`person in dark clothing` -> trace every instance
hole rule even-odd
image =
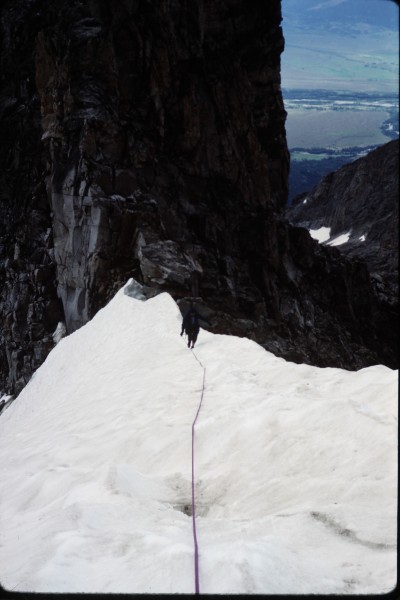
[[[188,347],[193,348],[197,340],[198,335],[200,327],[199,320],[204,321],[210,325],[211,324],[207,319],[200,315],[200,314],[191,301],[190,308],[186,312],[183,318],[182,324],[181,337],[185,331],[188,337]]]

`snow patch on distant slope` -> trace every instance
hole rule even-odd
[[[329,240],[331,228],[327,227],[322,227],[316,230],[310,229],[309,232],[312,238],[317,240],[320,243],[322,243],[328,240]]]
[[[328,241],[326,245],[333,246],[338,246],[344,244],[348,242],[350,238],[351,232],[347,232],[347,233],[342,234],[330,241]]]

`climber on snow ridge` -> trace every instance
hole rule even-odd
[[[200,327],[199,320],[205,321],[207,323],[211,326],[210,322],[198,312],[192,301],[190,307],[185,314],[183,318],[182,324],[181,337],[185,331],[188,336],[188,347],[193,348],[196,342],[198,335]]]

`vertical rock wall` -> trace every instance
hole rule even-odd
[[[219,2],[137,2],[126,0],[117,3],[99,2],[62,4],[58,22],[38,35],[36,53],[36,84],[41,99],[43,140],[49,152],[52,169],[47,185],[52,207],[59,294],[62,300],[69,332],[83,324],[130,275],[151,286],[158,286],[178,296],[190,292],[201,293],[234,309],[243,295],[247,303],[260,299],[260,293],[251,282],[248,257],[242,252],[253,223],[267,210],[279,210],[284,206],[287,193],[288,158],[284,127],[285,114],[280,89],[280,54],[283,48],[279,2],[254,2],[250,12],[246,2],[233,1]]]
[[[41,140],[40,104],[36,89],[35,80],[34,48],[37,31],[41,26],[40,3],[15,1],[3,4],[0,12],[1,42],[0,65],[0,320],[0,392],[7,390],[17,392],[26,384],[34,370],[39,367],[53,346],[52,333],[63,316],[62,306],[57,296],[56,283],[56,265],[53,259],[53,234],[47,194],[44,182],[48,166],[44,157]]]
[[[18,0],[6,2],[1,10],[2,44],[1,112],[3,129],[2,164],[9,167],[3,178],[1,269],[1,377],[8,390],[19,391],[52,346],[51,335],[59,320],[65,320],[68,333],[83,325],[131,275],[153,290],[165,289],[178,298],[188,294],[201,295],[215,308],[238,313],[264,301],[250,271],[259,271],[262,251],[249,248],[249,231],[267,210],[271,214],[284,206],[287,192],[288,157],[284,127],[285,116],[280,89],[280,54],[283,48],[279,1],[254,1],[250,10],[246,1],[172,1],[122,0],[116,3],[107,0],[77,1]]]

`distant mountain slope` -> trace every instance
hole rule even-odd
[[[399,141],[395,140],[380,147],[361,158],[324,177],[319,184],[309,192],[297,196],[287,211],[287,217],[292,224],[316,231],[324,227],[330,229],[326,238],[322,243],[335,246],[346,255],[361,258],[367,262],[370,272],[380,284],[391,294],[397,297],[398,285],[398,245]]]

